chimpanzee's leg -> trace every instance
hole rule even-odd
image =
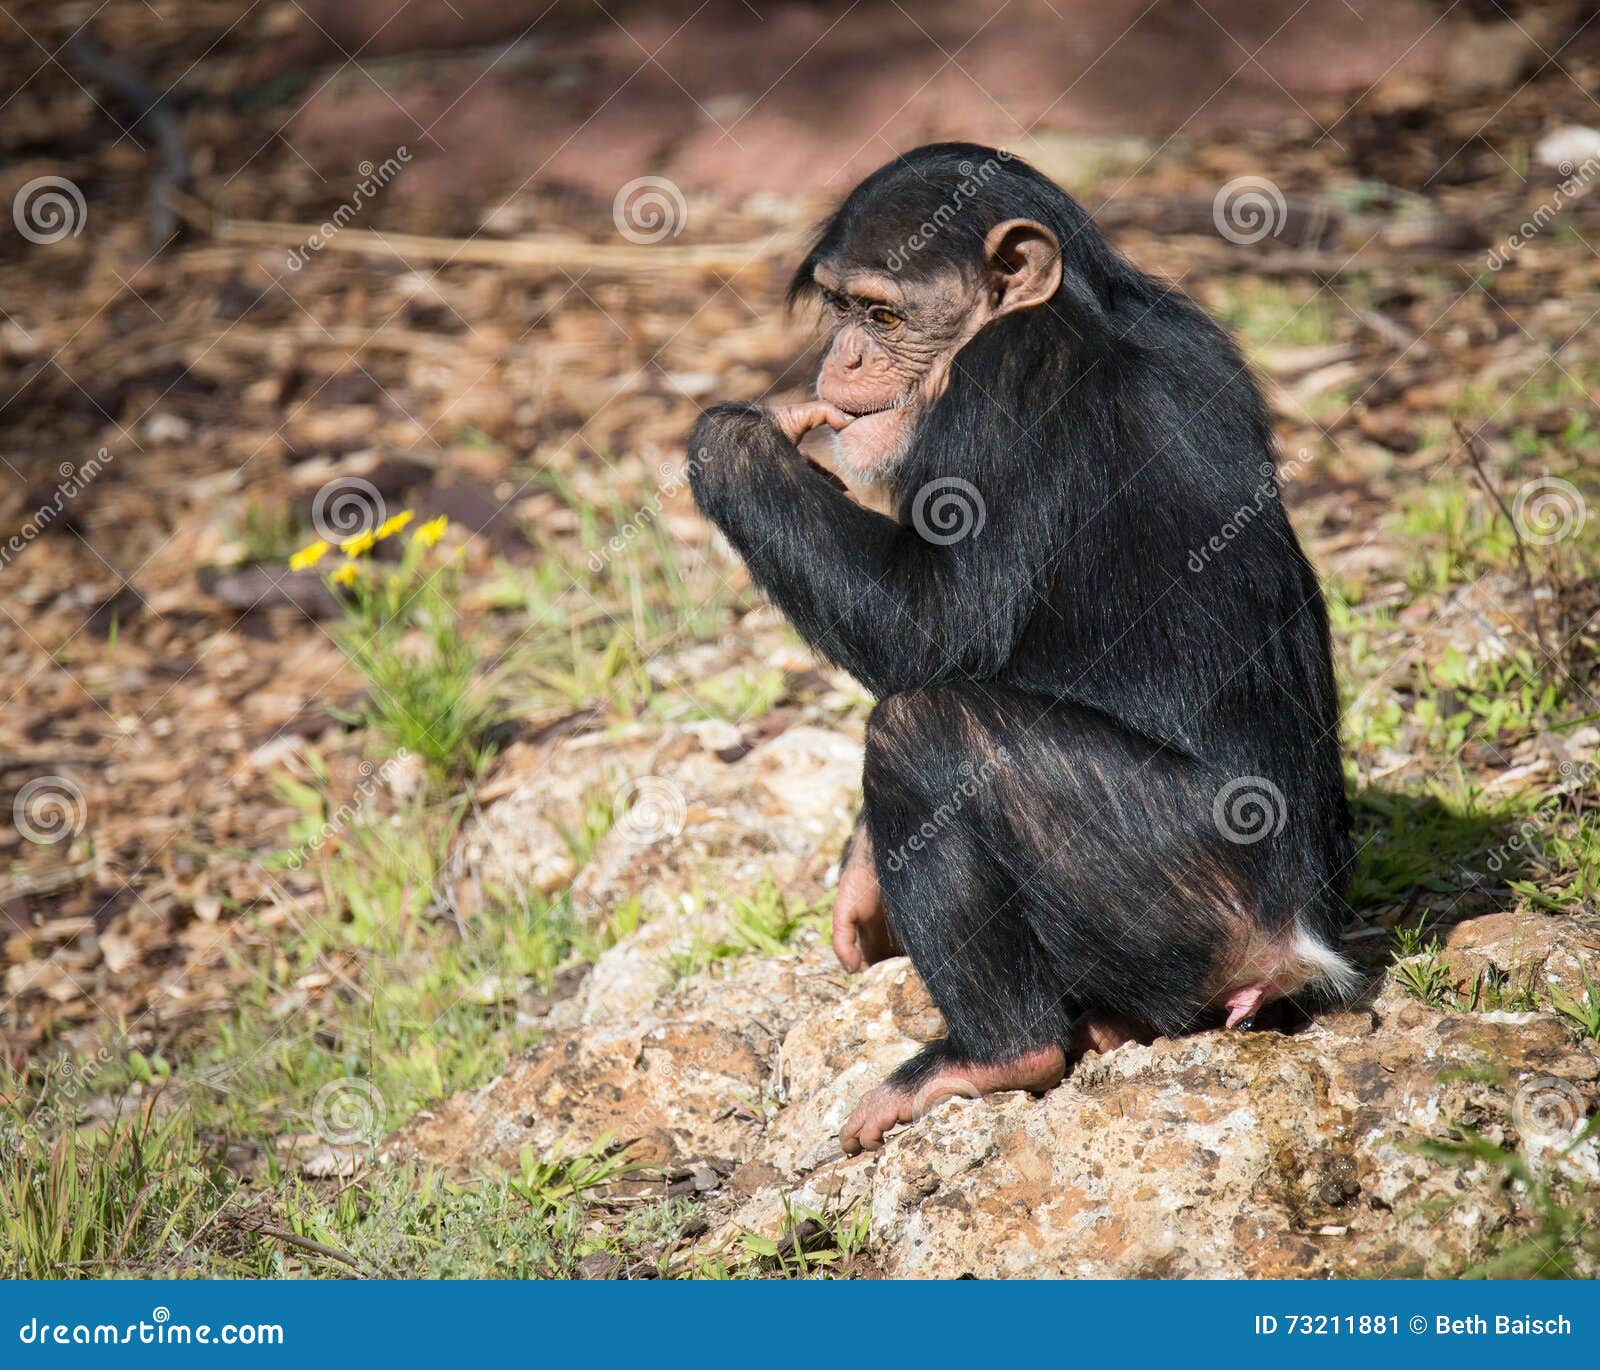
[[[840,1136],[846,1151],[878,1145],[883,1131],[943,1097],[1008,1089],[1046,1090],[1062,1077],[1076,1028],[1134,1023],[1170,1033],[1191,1025],[1217,997],[1219,968],[1256,917],[1250,854],[1223,840],[1211,817],[1218,780],[1188,758],[1136,736],[1094,710],[987,684],[934,686],[885,699],[869,720],[864,775],[867,816],[882,894],[891,925],[945,1019],[948,1037],[921,1052],[866,1098]]]

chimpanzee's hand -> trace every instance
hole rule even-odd
[[[858,971],[901,952],[886,919],[875,870],[872,843],[864,827],[856,829],[839,881],[832,919],[832,943],[836,956],[847,971]]]
[[[837,431],[853,421],[853,416],[823,401],[813,401],[797,404],[772,407],[769,412],[773,421],[792,443],[798,443],[805,433],[824,425]]]

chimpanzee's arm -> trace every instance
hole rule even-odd
[[[724,404],[703,414],[690,440],[690,478],[698,508],[722,530],[753,576],[813,648],[848,670],[880,698],[950,678],[990,679],[1004,666],[1037,600],[1019,535],[969,481],[963,484],[982,504],[982,525],[946,542],[930,541],[916,530],[857,505],[813,469],[760,405]]]

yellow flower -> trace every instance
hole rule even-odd
[[[411,510],[406,510],[387,519],[377,530],[375,536],[377,540],[382,540],[404,529],[412,520],[414,516]]]
[[[347,561],[331,574],[329,578],[331,582],[338,585],[347,586],[353,585],[359,577],[360,569],[357,563]]]
[[[330,549],[330,543],[320,539],[295,552],[290,559],[289,565],[291,570],[297,571],[314,567]]]
[[[419,526],[413,534],[412,541],[424,547],[431,547],[439,541],[448,525],[447,516],[441,514]]]
[[[340,545],[342,551],[348,557],[356,557],[371,549],[376,540],[375,533],[368,531],[353,536],[344,540]]]

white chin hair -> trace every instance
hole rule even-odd
[[[831,436],[837,474],[849,484],[880,485],[890,480],[906,455],[913,426],[904,410],[887,410],[861,417]]]

